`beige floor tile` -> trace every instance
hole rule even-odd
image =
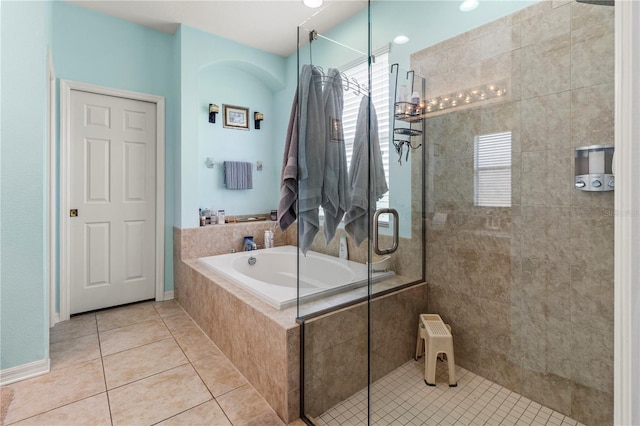
[[[107,389],[112,389],[123,385],[188,363],[188,361],[183,352],[173,338],[163,340],[110,355],[103,358],[103,362],[107,387]]]
[[[198,360],[192,363],[194,367],[214,397],[217,397],[246,384],[246,380],[227,358],[222,355],[212,355]]]
[[[218,347],[200,330],[192,330],[187,332],[173,334],[176,340],[191,362],[204,358],[208,356],[222,355],[222,353]]]
[[[156,425],[157,426],[172,426],[195,425],[229,426],[231,426],[231,424],[224,413],[215,400],[210,401],[179,414]]]
[[[152,424],[164,420],[212,399],[210,394],[191,365],[184,365],[129,384],[109,391],[108,393],[112,416],[113,425]]]
[[[13,424],[17,426],[43,426],[41,425],[54,426],[85,425],[98,426],[111,426],[111,417],[106,392],[70,404],[27,419]]]
[[[169,330],[160,319],[156,319],[99,333],[102,355],[105,356],[122,351],[171,337]]]
[[[50,329],[50,343],[58,343],[63,341],[72,339],[97,333],[95,314],[87,314],[74,317],[69,320],[58,323],[54,327]]]
[[[110,309],[105,311],[97,312],[96,317],[99,332],[115,329],[155,319],[160,319],[152,303],[148,303],[143,303],[130,305],[118,308]]]
[[[195,331],[201,331],[200,329],[191,318],[190,316],[183,311],[182,313],[176,313],[172,315],[163,318],[166,325],[173,334],[184,333]]]
[[[14,392],[14,397],[5,419],[6,424],[25,419],[106,391],[101,359],[97,359],[83,364],[73,365],[66,368],[62,368],[45,375],[8,385]]]
[[[50,349],[51,369],[52,371],[72,365],[85,362],[91,360],[100,358],[100,348],[97,334],[90,335],[51,344]]]
[[[263,413],[245,423],[240,423],[241,425],[248,426],[286,426],[286,425],[273,410],[272,411]]]
[[[243,386],[216,398],[219,404],[233,425],[246,423],[259,416],[272,411],[271,407],[265,401],[249,383]]]
[[[177,301],[173,300],[168,300],[170,301],[156,302],[155,301],[154,306],[159,315],[163,318],[168,317],[174,315],[180,315],[185,313],[181,306],[179,305]]]

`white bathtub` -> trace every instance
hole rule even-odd
[[[283,309],[296,304],[298,280],[298,258],[300,263],[300,302],[306,302],[366,285],[368,281],[368,267],[363,264],[309,251],[306,256],[302,255],[295,246],[283,246],[255,251],[233,253],[200,258],[197,262],[217,272],[277,309]],[[372,275],[372,283],[394,275],[393,272],[377,272]],[[256,261],[254,265],[249,264],[249,257],[254,257]]]

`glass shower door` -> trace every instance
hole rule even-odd
[[[369,247],[368,238],[358,242],[354,236],[369,235],[369,213],[352,210],[352,179],[356,161],[368,162],[367,151],[358,152],[357,137],[362,142],[362,123],[357,121],[362,111],[368,111],[368,20],[355,22],[348,38],[330,31],[323,33],[316,31],[315,25],[320,15],[333,12],[330,5],[298,28],[299,45],[297,70],[298,78],[297,134],[298,152],[298,214],[297,221],[298,261],[298,318],[302,328],[301,415],[314,422],[350,398],[358,398],[350,403],[351,424],[367,424],[368,408],[368,347]],[[348,226],[357,223],[357,227]]]
[[[416,108],[406,116],[409,120],[397,119],[396,93],[401,84],[408,90],[404,113],[412,102],[411,95],[423,93],[423,79],[393,63],[391,49],[386,42],[372,48],[368,10],[350,20],[349,31],[315,32],[313,17],[298,29],[299,46],[297,67],[298,81],[297,131],[299,176],[297,232],[298,250],[298,316],[302,329],[301,414],[309,420],[331,424],[367,425],[376,413],[380,394],[375,386],[387,374],[401,367],[413,357],[417,316],[426,312],[426,287],[424,280],[423,196],[420,183],[423,177],[420,123]],[[336,203],[331,203],[331,187],[337,182],[346,182],[347,203],[336,222]],[[312,172],[319,161],[323,175],[315,181]],[[318,15],[332,12],[330,5]]]

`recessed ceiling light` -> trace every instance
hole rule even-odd
[[[393,40],[394,43],[397,44],[404,44],[408,42],[409,40],[410,39],[406,36],[404,35],[397,35]]]
[[[471,11],[477,8],[479,4],[479,0],[465,0],[460,4],[459,8],[461,11],[466,12]]]
[[[303,0],[304,5],[311,8],[316,8],[320,7],[323,3],[323,0]]]

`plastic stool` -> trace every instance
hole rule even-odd
[[[421,314],[418,329],[418,333],[415,359],[417,360],[422,352],[422,347],[423,341],[425,346],[425,383],[430,386],[435,386],[435,375],[437,358],[440,353],[446,354],[448,364],[449,382],[449,386],[453,387],[457,386],[455,371],[455,365],[453,343],[453,339],[449,325],[444,323],[438,314]]]

